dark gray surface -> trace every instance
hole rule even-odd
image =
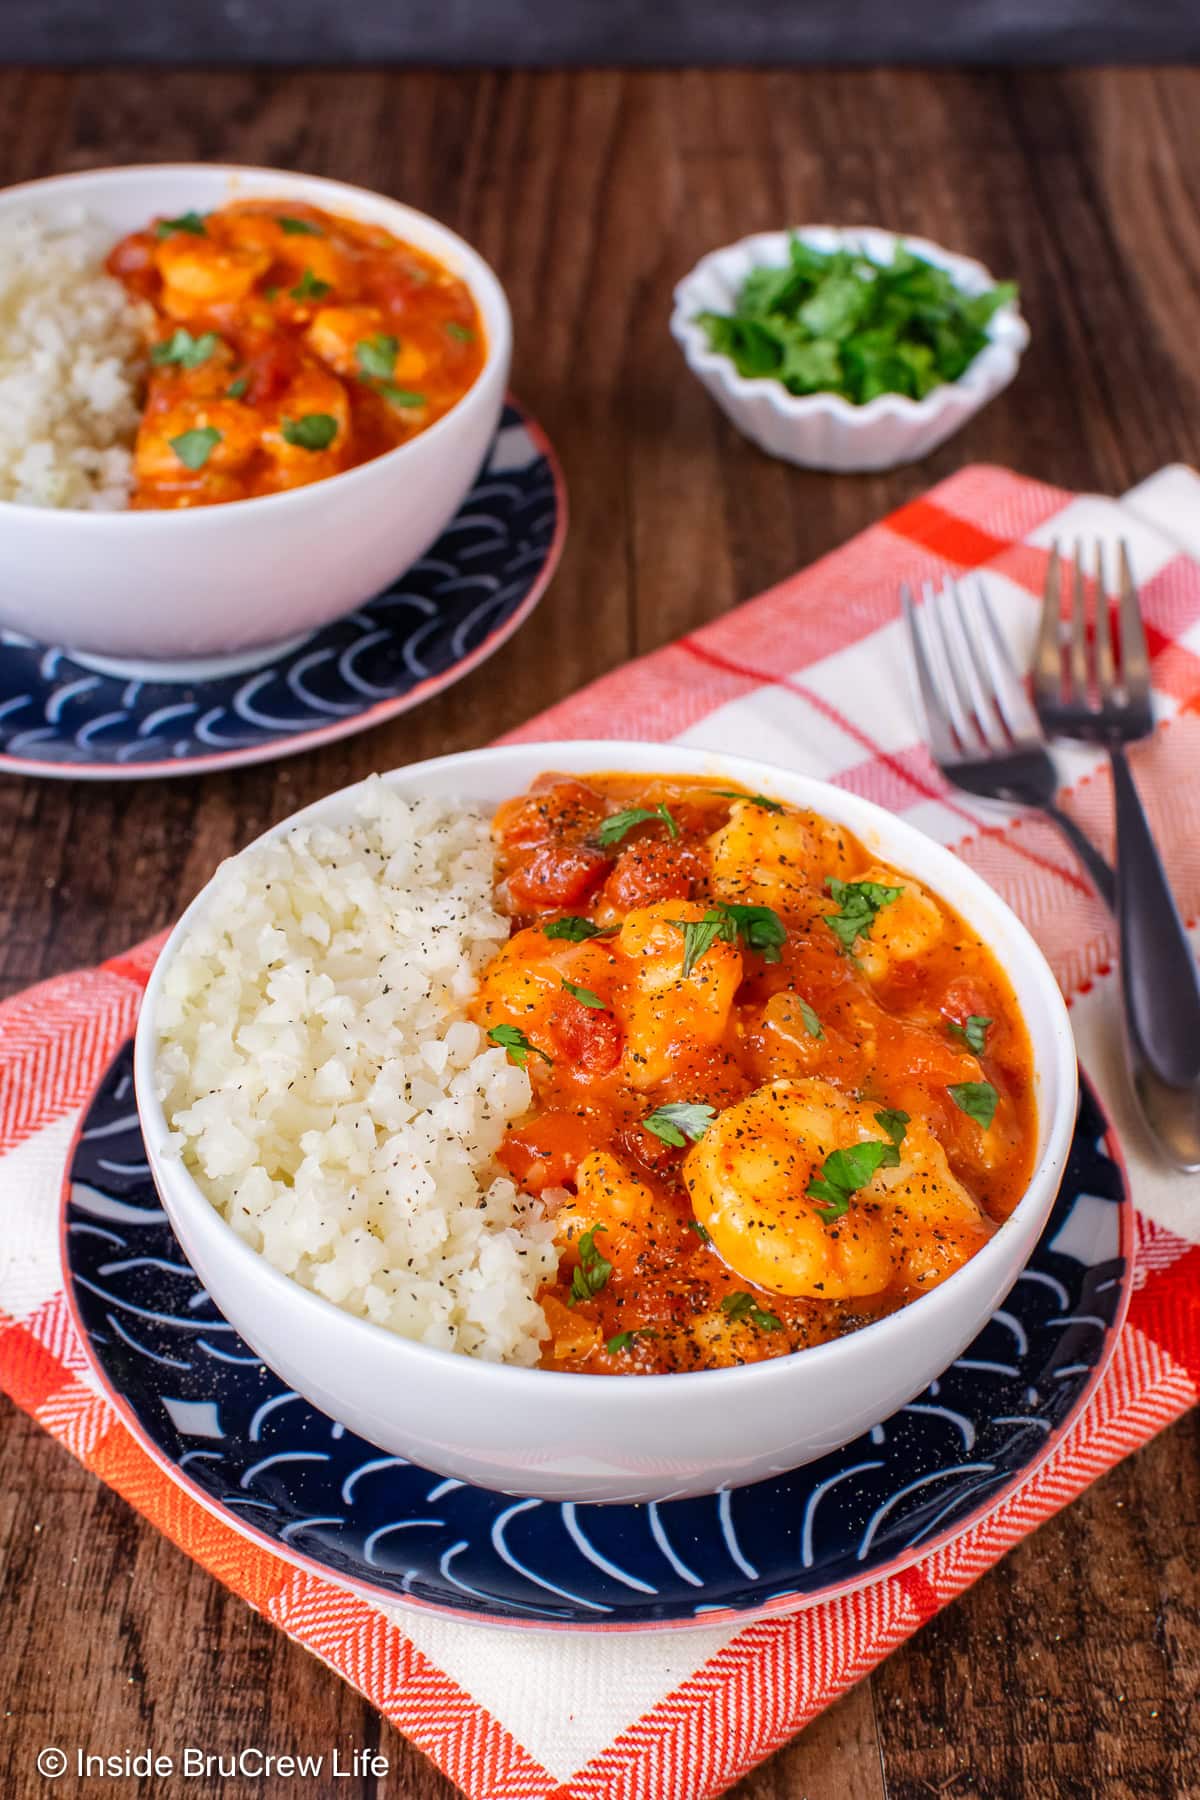
[[[79,65],[94,62],[412,63],[486,65],[1030,62],[1088,63],[1200,59],[1200,0],[663,0],[352,0],[196,0],[0,0],[0,62]]]

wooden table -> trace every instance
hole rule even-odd
[[[563,567],[539,613],[491,664],[412,715],[316,754],[223,776],[111,787],[0,779],[0,978],[4,992],[114,952],[170,922],[219,861],[284,813],[371,770],[482,743],[604,671],[722,612],[813,559],[968,460],[993,460],[1066,486],[1119,491],[1173,459],[1200,463],[1200,71],[1064,73],[785,72],[513,74],[88,72],[0,75],[0,171],[5,182],[125,160],[229,159],[316,171],[392,192],[442,217],[478,245],[505,280],[517,320],[515,386],[555,440],[570,488],[572,521]],[[742,1800],[985,1800],[1200,1795],[1200,1433],[1193,1415],[1100,1482],[735,1791]],[[337,1679],[217,1586],[9,1407],[0,1448],[1,1791],[17,1800],[44,1793],[31,1758],[45,1742],[138,1747],[187,1726],[189,1741],[227,1750],[249,1741],[292,1750],[352,1742],[380,1746],[396,1773],[357,1791],[435,1800],[456,1791]],[[686,373],[665,328],[673,282],[707,248],[790,220],[885,224],[954,246],[1019,279],[1035,338],[1016,387],[922,466],[864,478],[804,474],[764,458],[737,438]],[[287,1781],[235,1790],[284,1797]]]

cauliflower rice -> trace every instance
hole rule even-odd
[[[104,271],[103,261],[116,236],[110,228],[75,209],[52,222],[29,213],[0,217],[0,500],[49,507],[110,511],[127,507],[132,483],[132,448],[140,417],[140,392],[147,353],[142,309],[130,300],[123,286]]]
[[[533,1365],[547,1330],[536,1291],[557,1269],[552,1227],[539,1205],[499,1172],[494,1157],[505,1127],[532,1102],[528,1077],[463,1014],[479,972],[508,936],[508,923],[493,905],[489,822],[478,812],[425,799],[409,803],[372,777],[347,827],[307,826],[232,859],[219,871],[205,917],[188,933],[165,978],[159,1018],[159,1092],[179,1153],[207,1196],[237,1232],[276,1267],[331,1301],[404,1337],[488,1359]]]

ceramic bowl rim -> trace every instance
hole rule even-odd
[[[169,1215],[191,1213],[254,1283],[264,1281],[281,1299],[336,1331],[347,1329],[401,1366],[438,1372],[465,1382],[483,1381],[529,1398],[552,1379],[561,1398],[569,1384],[604,1414],[639,1403],[620,1395],[641,1393],[647,1397],[703,1392],[771,1381],[793,1384],[804,1368],[835,1375],[837,1365],[871,1345],[884,1352],[891,1340],[917,1330],[907,1321],[951,1308],[966,1275],[976,1280],[1015,1233],[1041,1230],[1061,1184],[1077,1112],[1078,1062],[1065,1000],[1044,956],[1024,924],[981,876],[927,834],[868,800],[815,778],[735,755],[641,740],[539,740],[448,754],[381,773],[385,783],[457,766],[525,761],[534,753],[544,766],[571,774],[571,757],[584,759],[582,774],[621,770],[626,755],[664,757],[663,774],[726,774],[754,791],[771,791],[771,782],[798,783],[813,793],[811,801],[788,801],[820,808],[826,794],[851,831],[872,830],[880,837],[880,853],[903,870],[905,847],[913,846],[962,887],[946,897],[987,944],[990,938],[972,902],[997,908],[1047,1003],[1055,1058],[1045,1077],[1057,1097],[1051,1112],[1039,1107],[1039,1138],[1045,1123],[1045,1139],[1025,1192],[1009,1217],[974,1256],[934,1289],[858,1330],[795,1354],[727,1368],[609,1377],[492,1362],[408,1339],[344,1309],[280,1271],[236,1234],[179,1160],[163,1149],[169,1131],[154,1084],[155,1010],[167,969],[186,932],[203,915],[216,872],[193,899],[162,946],[143,995],[135,1036],[134,1069],[135,1095],[152,1176]],[[245,850],[278,838],[297,826],[347,814],[349,800],[365,785],[360,780],[317,800],[263,831]],[[941,895],[946,885],[935,879],[930,882]]]

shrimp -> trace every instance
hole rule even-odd
[[[594,1151],[585,1156],[576,1170],[576,1194],[559,1208],[554,1217],[556,1238],[563,1247],[568,1266],[580,1261],[579,1240],[588,1231],[598,1234],[592,1238],[595,1253],[626,1274],[632,1272],[648,1241],[653,1241],[656,1203],[649,1185],[608,1151]]]
[[[343,383],[334,375],[313,365],[302,369],[289,386],[280,403],[278,420],[262,431],[262,448],[276,466],[276,478],[282,486],[298,486],[335,472],[349,432],[349,400]],[[297,428],[313,418],[333,421],[334,431],[328,442],[316,443],[299,435]]]
[[[271,252],[252,246],[225,245],[208,235],[194,235],[188,232],[173,232],[156,245],[153,261],[164,282],[161,306],[171,317],[185,319],[212,306],[244,300],[271,264]]]
[[[383,313],[376,306],[323,306],[315,314],[306,334],[310,348],[341,375],[349,377],[372,376],[404,387],[422,378],[428,368],[428,359],[417,346],[386,331]],[[377,366],[362,367],[358,348],[365,343],[373,346],[381,360]]]
[[[589,992],[603,1004],[595,1009],[571,1000],[572,1012],[612,1017],[613,994],[622,973],[606,939],[576,944],[547,939],[541,928],[531,927],[516,933],[486,967],[475,1004],[476,1015],[485,1028],[512,1023],[524,1032],[539,1052],[557,1059],[563,1004],[570,999],[565,982]]]
[[[845,1214],[827,1222],[806,1189],[832,1153],[861,1143],[885,1141],[872,1103],[858,1103],[819,1078],[770,1083],[720,1113],[685,1159],[683,1173],[695,1214],[730,1267],[745,1280],[776,1293],[829,1300],[863,1298],[897,1285],[932,1286],[976,1250],[991,1231],[978,1206],[951,1172],[940,1144],[921,1121],[908,1121],[895,1166],[880,1169],[851,1197]]]
[[[177,449],[178,441],[192,431],[209,430],[216,432],[203,466],[212,473],[226,473],[243,467],[259,447],[259,431],[256,416],[235,401],[191,395],[171,400],[167,405],[147,410],[138,432],[133,459],[138,481],[187,484],[190,474]]]
[[[714,893],[725,899],[786,909],[813,887],[819,887],[826,876],[842,877],[849,871],[849,856],[843,833],[810,813],[772,813],[750,801],[734,803],[728,822],[709,839]]]
[[[944,929],[943,917],[937,904],[917,882],[905,876],[898,896],[881,907],[875,915],[868,934],[859,936],[855,941],[854,954],[862,970],[873,983],[884,980],[900,965],[928,955],[941,939]],[[862,883],[876,883],[885,887],[898,885],[893,871],[875,865],[859,878]]]
[[[742,978],[742,956],[736,946],[718,938],[708,946],[685,975],[685,924],[703,922],[707,908],[700,903],[667,899],[629,912],[616,940],[620,954],[632,963],[632,986],[622,997],[626,1041],[624,1070],[629,1084],[638,1089],[651,1088],[669,1076],[677,1055],[690,1053],[697,1046],[718,1046],[725,1036],[734,999]]]

